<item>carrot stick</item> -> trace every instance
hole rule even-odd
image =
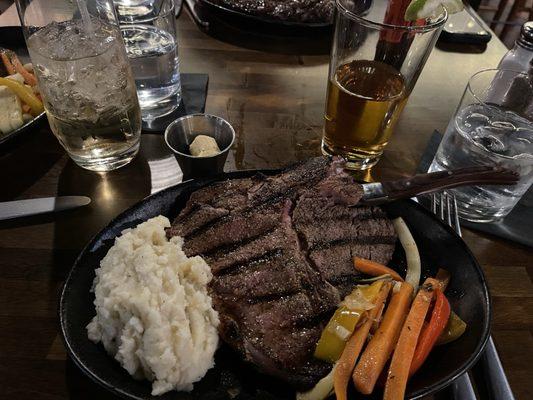
[[[380,291],[374,303],[375,307],[369,311],[368,318],[354,333],[347,342],[342,354],[335,367],[334,378],[334,387],[337,400],[347,400],[347,389],[350,378],[358,357],[367,338],[371,326],[379,311],[386,302],[391,287],[391,283],[385,283]]]
[[[383,302],[383,303],[379,305],[379,309],[377,312],[376,316],[373,321],[370,330],[370,334],[374,335],[377,330],[379,327],[382,317],[383,312],[385,308],[385,302]]]
[[[451,310],[450,305],[446,297],[440,289],[435,289],[435,302],[429,322],[423,324],[423,326],[417,342],[416,348],[410,368],[409,377],[413,375],[422,365],[429,355],[442,331],[444,330],[449,318]]]
[[[22,75],[22,76],[27,84],[31,86],[35,86],[37,83],[37,81],[34,75],[25,69],[16,55],[15,54],[12,58],[12,64],[16,71],[17,72]]]
[[[397,281],[403,282],[403,280],[399,274],[395,271],[388,267],[370,260],[364,259],[355,256],[353,260],[355,269],[360,272],[372,276],[378,276],[386,274],[390,274],[392,278]]]
[[[0,51],[0,56],[5,67],[9,75],[12,75],[16,73],[15,69],[6,53],[2,51],[1,53]]]
[[[451,278],[451,274],[446,270],[439,268],[439,269],[435,278],[439,283],[440,287],[439,289],[444,293],[449,283]]]
[[[357,364],[355,368],[352,376],[354,384],[357,390],[364,394],[370,394],[373,390],[377,380],[392,352],[396,344],[403,323],[405,319],[410,305],[413,288],[409,283],[402,283],[399,291],[393,295],[385,313],[383,320],[376,333],[370,341]]]
[[[434,294],[434,290],[439,288],[439,282],[429,277],[424,283],[418,292],[403,326],[392,359],[386,382],[383,400],[403,400],[404,398],[410,368],[418,340],[423,324]]]

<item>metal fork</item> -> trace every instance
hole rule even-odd
[[[491,400],[515,400],[491,335],[487,343],[479,362],[484,375],[486,389]],[[431,194],[431,211],[451,227],[454,228],[457,234],[462,237],[456,199],[454,195],[450,195],[444,191],[439,194]],[[451,385],[451,389],[455,399],[462,400],[477,400],[470,376],[466,373],[456,379]]]

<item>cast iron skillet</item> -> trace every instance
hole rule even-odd
[[[30,61],[27,49],[25,44],[21,27],[0,27],[0,46],[14,51],[22,62],[22,64]],[[0,148],[4,147],[4,146],[25,134],[30,132],[38,127],[45,119],[45,112],[42,113],[18,128],[5,134],[0,133]]]
[[[192,7],[199,6],[202,18],[208,23],[204,28],[210,30],[209,23],[215,24],[219,21],[223,21],[240,29],[257,33],[269,34],[276,36],[296,36],[307,35],[317,33],[330,33],[332,29],[332,22],[305,22],[287,21],[265,16],[258,16],[229,8],[209,0],[191,0]]]
[[[464,335],[455,342],[436,348],[420,371],[412,379],[407,389],[407,399],[418,399],[446,387],[455,378],[469,369],[479,356],[488,338],[491,310],[488,289],[480,267],[461,238],[415,202],[409,200],[392,203],[384,207],[391,217],[401,216],[407,223],[421,252],[423,276],[435,275],[439,266],[451,272],[452,280],[446,293],[454,311],[466,321],[468,327]],[[151,386],[148,382],[134,380],[113,358],[106,354],[103,346],[92,343],[87,337],[86,326],[95,314],[93,303],[94,297],[90,291],[94,277],[94,270],[123,229],[133,227],[148,219],[161,214],[173,219],[184,206],[191,193],[197,189],[214,182],[217,178],[185,182],[146,198],[117,217],[104,229],[92,239],[77,259],[64,285],[59,306],[61,330],[68,353],[77,366],[94,381],[116,394],[128,399],[156,399],[150,395]],[[198,398],[214,400],[232,398],[239,392],[239,399],[294,399],[294,392],[282,382],[258,373],[243,361],[224,344],[216,353],[216,365],[195,387],[192,393],[171,392],[156,398],[162,400],[180,400]],[[391,264],[403,274],[405,270],[403,251],[398,244]],[[223,175],[217,179],[229,179],[249,177],[258,171],[241,171]],[[267,174],[273,171],[260,171]]]
[[[215,3],[210,0],[200,0],[200,2],[207,6],[218,9],[221,12],[223,12],[237,16],[237,15],[257,22],[258,21],[271,24],[287,26],[294,27],[317,28],[321,28],[331,26],[333,22],[306,22],[288,21],[266,16],[264,17],[246,13],[226,7],[222,5]]]

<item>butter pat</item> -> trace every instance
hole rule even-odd
[[[215,139],[209,136],[203,135],[197,135],[189,147],[190,155],[198,157],[209,157],[214,156],[220,153],[220,150],[217,143]]]

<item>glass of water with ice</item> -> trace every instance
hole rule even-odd
[[[27,45],[38,82],[38,86],[52,131],[73,160],[82,167],[96,171],[106,171],[118,168],[130,162],[138,152],[141,126],[140,109],[131,68],[128,61],[115,12],[111,0],[17,0],[17,6]]]
[[[430,167],[430,171],[449,170],[469,166],[501,166],[515,171],[521,176],[518,184],[511,186],[496,186],[492,185],[464,187],[449,190],[456,196],[460,215],[464,219],[475,222],[495,222],[506,216],[517,203],[533,182],[533,76],[509,70],[487,70],[476,73],[470,80],[454,116],[450,121],[444,137]]]
[[[167,115],[178,107],[181,99],[181,93],[176,34],[176,24],[174,0],[114,0],[127,52],[133,72],[141,107],[143,120],[148,121]]]

